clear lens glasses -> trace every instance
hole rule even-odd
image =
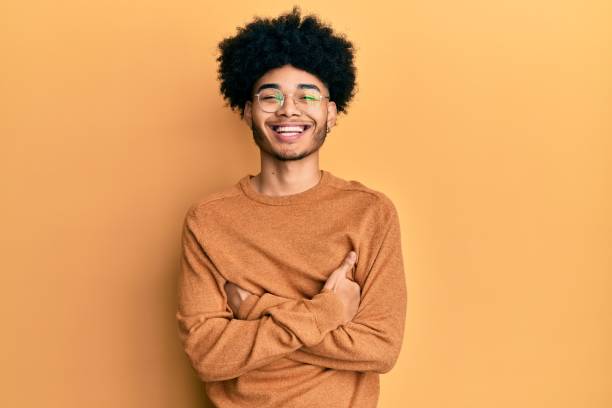
[[[295,106],[302,111],[315,110],[320,107],[324,98],[329,98],[328,96],[324,96],[318,91],[314,89],[298,89],[292,95]],[[285,100],[285,96],[279,89],[267,88],[255,95],[257,98],[260,108],[265,112],[270,113],[274,113],[282,107]]]

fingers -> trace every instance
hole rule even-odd
[[[224,286],[225,286],[226,293],[237,293],[241,300],[245,300],[248,296],[252,294],[252,293],[231,282],[227,281]]]
[[[357,255],[355,251],[350,251],[348,255],[346,256],[341,268],[343,271],[342,277],[343,276],[352,281],[354,281],[354,267],[357,257]]]
[[[356,251],[350,251],[344,259],[342,263],[328,278],[322,290],[330,290],[335,291],[336,283],[342,276],[354,282],[353,270],[357,257]]]
[[[356,252],[354,251],[350,251],[345,258],[344,265],[349,268],[353,265],[356,259]]]
[[[347,278],[352,279],[352,270],[354,265],[356,261],[357,255],[355,251],[350,251],[345,258],[340,266],[332,275],[337,274],[338,276],[333,279],[337,279],[342,276]]]
[[[356,263],[357,259],[357,255],[355,251],[351,251],[349,255],[350,257],[350,265],[345,275],[349,280],[353,281],[355,280],[354,275],[354,271],[355,271],[354,267]]]
[[[328,278],[324,286],[321,291],[322,292],[327,290],[332,291],[334,291],[335,285],[337,279],[336,277],[337,275],[335,270]]]
[[[236,286],[237,289],[240,296],[241,300],[245,300],[248,296],[252,294],[252,293],[238,286]]]

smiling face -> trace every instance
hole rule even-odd
[[[254,95],[264,89],[276,88],[288,95],[303,89],[317,89],[325,96],[329,96],[329,90],[317,77],[305,71],[288,65],[267,71],[254,85],[251,100],[246,102],[244,112],[244,119],[252,130],[254,140],[263,155],[268,155],[279,161],[300,160],[317,152],[324,142],[327,134],[327,129],[332,127],[335,123],[337,113],[335,103],[327,98],[322,99],[320,106],[301,109],[296,105],[291,97],[286,97],[282,107],[277,111],[272,113],[264,112],[258,104],[257,99]],[[277,127],[282,125],[291,126],[285,129]]]

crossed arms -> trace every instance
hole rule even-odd
[[[178,281],[178,308],[176,313],[181,341],[194,369],[202,381],[219,381],[233,378],[282,358],[339,370],[387,372],[393,367],[400,351],[404,329],[406,294],[401,247],[399,220],[394,206],[388,201],[385,217],[371,244],[376,246],[361,284],[361,299],[357,312],[351,321],[343,324],[343,304],[334,292],[324,291],[308,299],[290,299],[266,293],[260,297],[253,295],[244,300],[236,317],[228,305],[224,285],[226,281],[218,272],[202,245],[196,205],[190,208],[183,223],[181,271]]]

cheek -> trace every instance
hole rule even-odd
[[[317,118],[317,127],[318,129],[322,129],[325,128],[326,124],[326,117],[322,116],[324,117],[321,117]]]
[[[309,120],[316,124],[317,127],[321,127],[325,123],[326,119],[326,116],[322,114],[315,114],[317,115],[312,114],[314,115],[309,115]]]
[[[255,116],[253,118],[253,125],[261,129],[267,129],[267,125],[266,124],[267,118],[263,117]]]

